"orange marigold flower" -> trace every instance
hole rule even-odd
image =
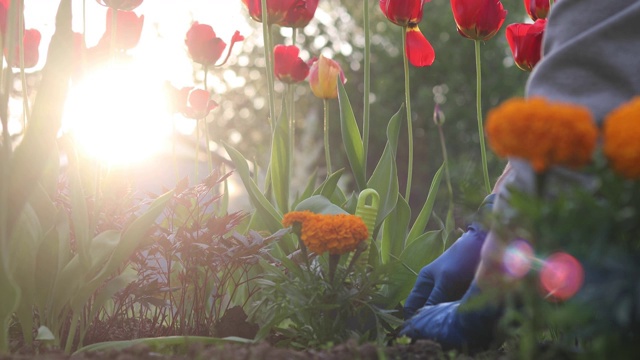
[[[605,117],[603,128],[604,153],[610,163],[612,168],[618,173],[627,178],[636,180],[640,179],[640,120],[640,96],[637,96],[628,102],[620,106]]]
[[[301,225],[300,236],[301,240],[310,251],[321,254],[327,251],[331,254],[335,255],[339,255],[356,249],[359,244],[368,238],[368,231],[364,222],[359,216],[347,214],[339,214],[335,215],[323,214],[318,214],[308,211],[296,211],[285,214],[282,222],[284,226],[291,226],[297,223]]]
[[[497,155],[503,157],[517,157],[529,161],[536,172],[542,172],[552,165],[558,165],[576,169],[585,165],[591,161],[598,137],[598,131],[593,118],[588,108],[571,104],[550,102],[542,98],[514,98],[506,101],[498,107],[491,110],[488,114],[486,130],[489,144]]]

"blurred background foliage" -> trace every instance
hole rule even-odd
[[[426,3],[420,28],[437,52],[433,66],[421,68],[411,67],[411,94],[415,148],[413,187],[409,201],[414,217],[425,199],[433,176],[443,161],[436,125],[432,121],[435,103],[439,103],[446,119],[444,126],[458,220],[477,207],[484,195],[476,113],[476,80],[474,46],[472,41],[457,34],[449,0],[433,0]],[[255,31],[246,35],[241,54],[231,57],[229,65],[210,76],[212,88],[226,91],[221,96],[219,108],[207,126],[212,140],[229,142],[242,152],[245,157],[265,167],[268,161],[270,137],[264,55],[261,24],[249,21]],[[324,54],[340,63],[348,80],[345,86],[361,128],[363,114],[364,56],[363,1],[321,0],[315,17],[307,27],[298,31],[296,45],[301,48],[301,57],[305,60]],[[371,44],[371,129],[367,170],[370,176],[384,148],[387,123],[404,101],[404,80],[402,60],[402,29],[388,21],[381,12],[377,0],[370,0]],[[481,46],[482,66],[482,99],[483,113],[510,97],[523,95],[527,74],[514,65],[504,33],[507,24],[526,21],[526,14],[522,2],[508,0],[502,2],[509,13],[499,33]],[[293,188],[302,189],[310,173],[316,169],[321,177],[325,173],[322,153],[322,101],[314,97],[306,83],[296,86],[296,157],[308,162],[296,164]],[[334,170],[348,166],[346,156],[340,152],[342,141],[340,134],[338,102],[331,101],[331,146]],[[407,171],[406,123],[405,119],[397,156],[399,180],[403,194]],[[497,158],[488,150],[490,178],[493,183],[504,167],[504,161]],[[274,44],[291,44],[291,29],[273,26]],[[446,214],[445,187],[440,190],[443,201],[436,202],[436,214]],[[284,85],[276,81],[278,115]]]

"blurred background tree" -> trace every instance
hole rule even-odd
[[[434,107],[437,102],[447,118],[444,127],[457,214],[459,219],[475,209],[484,195],[476,113],[476,87],[474,47],[472,41],[462,37],[457,32],[449,1],[433,0],[424,5],[424,15],[420,28],[436,50],[436,60],[432,66],[421,68],[410,67],[414,141],[414,176],[410,202],[415,216],[426,197],[432,177],[442,163],[443,158],[436,126],[433,122]],[[231,58],[229,66],[209,78],[214,90],[225,90],[220,105],[208,127],[212,140],[230,142],[247,157],[263,166],[268,162],[271,129],[268,120],[268,106],[261,25],[249,20],[255,32],[246,35],[241,54]],[[296,45],[301,48],[301,57],[306,60],[323,54],[341,63],[348,81],[345,86],[357,119],[361,125],[363,109],[364,59],[363,1],[322,0],[314,18],[308,26],[298,31]],[[401,28],[389,22],[381,13],[378,1],[370,0],[371,37],[371,128],[367,169],[370,176],[384,148],[387,123],[404,101]],[[481,46],[483,83],[482,100],[484,113],[507,98],[523,95],[527,74],[514,65],[504,33],[507,24],[525,21],[526,14],[520,1],[502,1],[509,13],[499,33]],[[322,101],[314,97],[307,84],[296,86],[296,158],[307,162],[297,164],[293,186],[301,189],[311,172],[317,168],[319,174],[324,174],[324,158],[322,154]],[[335,100],[331,105],[331,144],[334,170],[348,166],[346,156],[338,150],[343,147],[340,133],[338,104]],[[399,179],[403,193],[407,170],[406,121],[403,126],[397,157]],[[493,183],[505,164],[488,151],[490,177]],[[275,26],[273,30],[275,43],[291,44],[291,30]],[[284,86],[276,81],[278,114]],[[436,201],[436,214],[444,214],[448,202]],[[442,186],[440,192],[444,199],[446,187]]]

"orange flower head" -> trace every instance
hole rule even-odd
[[[556,165],[563,166],[575,169],[583,166],[591,161],[598,137],[598,131],[593,118],[588,108],[571,104],[550,102],[542,98],[532,98],[528,99],[514,98],[506,101],[498,107],[491,110],[488,115],[486,130],[489,144],[497,155],[503,157],[517,157],[529,161],[536,172],[544,172],[549,166]]]
[[[640,96],[637,96],[628,102],[620,106],[605,117],[603,128],[604,153],[610,163],[611,167],[618,173],[628,179],[636,180],[640,180],[640,123],[638,119],[640,116]]]
[[[346,79],[340,65],[335,61],[321,55],[319,59],[313,62],[309,71],[309,84],[314,95],[322,99],[333,99],[338,97],[337,81],[338,75],[344,85]]]
[[[363,220],[359,216],[347,214],[318,214],[308,211],[295,211],[285,214],[282,222],[284,226],[291,226],[298,223],[301,227],[300,234],[300,239],[309,250],[317,254],[322,254],[327,251],[333,255],[340,255],[355,250],[361,242],[368,238],[368,230]]]

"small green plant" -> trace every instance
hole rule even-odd
[[[381,266],[374,270],[365,262],[360,262],[360,257],[369,255],[368,247],[376,244],[364,242],[369,236],[366,224],[360,216],[350,215],[321,196],[316,196],[300,203],[294,212],[286,214],[283,223],[291,228],[300,240],[300,249],[289,257],[275,257],[261,261],[265,276],[257,281],[261,289],[253,303],[252,315],[262,326],[258,338],[272,336],[282,344],[297,348],[320,347],[355,337],[362,341],[377,341],[382,344],[388,332],[400,323],[398,317],[384,307],[385,303],[382,289],[388,280],[387,269]],[[374,257],[378,256],[378,251],[373,251]]]

